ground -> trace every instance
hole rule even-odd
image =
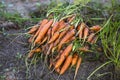
[[[50,74],[48,74],[50,71],[46,66],[44,70],[43,71],[43,66],[44,64],[42,60],[39,60],[36,65],[31,65],[31,67],[28,72],[28,69],[25,62],[27,53],[28,53],[29,47],[29,45],[27,41],[28,38],[24,34],[20,36],[21,35],[17,35],[17,33],[25,33],[26,31],[22,27],[18,29],[13,29],[11,28],[3,31],[6,33],[0,33],[0,80],[57,80],[59,75],[58,74],[54,72]],[[84,59],[80,67],[79,72],[78,72],[76,80],[86,80],[86,79],[90,74],[93,71],[102,64],[104,63],[104,61],[98,60],[90,61],[86,59]],[[96,72],[95,75],[89,80],[105,80],[109,79],[110,80],[114,80],[112,75],[113,69],[112,65],[108,65]],[[60,76],[59,80],[73,80],[74,74],[74,70],[68,70],[64,75]],[[87,54],[90,55],[92,54]],[[7,35],[8,34],[10,35]]]

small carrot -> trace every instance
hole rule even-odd
[[[81,63],[82,59],[80,56],[79,59],[78,59],[75,71],[74,80],[76,79],[76,76]]]
[[[83,31],[86,26],[86,24],[84,23],[80,23],[82,24],[78,26],[79,31],[78,29],[79,38],[82,39],[83,35]]]
[[[41,49],[40,48],[36,48],[38,49],[31,50],[29,54],[28,53],[28,58],[30,58],[35,54],[33,53],[37,53],[41,51]]]
[[[48,50],[47,51],[47,55],[50,54],[51,50],[52,49],[54,44],[52,43],[51,43]]]
[[[34,44],[35,44],[41,41],[41,40],[45,35],[52,24],[53,22],[53,20],[51,20],[45,25],[44,26],[41,30],[38,36],[34,42]]]
[[[32,43],[33,37],[32,35],[28,40],[29,43]]]
[[[40,25],[34,25],[28,32],[28,34],[31,34],[35,32],[36,30],[37,32],[37,30],[39,26]]]
[[[89,46],[86,45],[86,46],[79,48],[80,51],[85,52],[89,52],[90,50],[89,51]]]
[[[75,32],[75,29],[72,30],[65,35],[60,42],[58,46],[58,51],[59,51],[64,43],[73,36],[74,36]]]
[[[59,32],[55,32],[53,36],[51,38],[48,43],[54,42],[59,36]]]
[[[56,32],[59,27],[59,25],[58,27],[59,22],[55,22],[52,28],[52,35]]]
[[[75,36],[73,36],[73,37],[66,41],[65,43],[68,43],[74,40],[75,40]]]
[[[96,35],[96,38],[95,36],[91,42],[91,44],[95,44],[98,38]]]
[[[60,57],[57,61],[55,65],[55,69],[59,67],[60,65],[61,67],[61,65],[65,59],[69,54],[71,52],[73,44],[68,45],[67,47],[62,53]]]
[[[60,71],[60,75],[62,75],[69,67],[72,61],[72,55],[69,55],[66,59]]]
[[[70,23],[75,19],[75,15],[71,17],[68,21]]]
[[[92,30],[96,32],[100,30],[102,28],[98,25],[90,27],[90,30]]]
[[[47,36],[39,43],[40,45],[46,42],[48,38]]]
[[[53,29],[49,28],[47,34],[48,38],[48,42],[49,41],[52,35],[51,36],[52,30]]]
[[[37,37],[44,25],[48,23],[48,21],[49,20],[45,19],[43,20],[42,20],[39,28],[36,33],[35,32],[34,38]]]
[[[73,57],[71,65],[71,67],[75,65],[76,64],[78,59],[78,55],[76,54],[74,54]]]
[[[61,32],[59,38],[60,39],[66,34],[68,30],[65,30]]]
[[[59,27],[57,31],[59,31],[67,26],[67,25],[68,24],[64,23],[60,26]]]
[[[87,42],[91,42],[93,38],[95,35],[96,34],[92,33],[88,36]]]
[[[89,33],[89,29],[86,27],[84,30],[84,36],[83,34],[84,43]]]

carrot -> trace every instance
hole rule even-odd
[[[90,27],[90,30],[92,30],[96,32],[100,30],[102,28],[98,25]]]
[[[37,53],[41,51],[41,49],[40,48],[36,48],[38,49],[31,50],[29,54],[28,53],[28,58],[30,58],[35,54],[33,53]]]
[[[60,39],[66,34],[68,30],[65,30],[61,32],[59,38]]]
[[[41,42],[41,40],[45,35],[52,24],[53,22],[53,20],[51,20],[45,25],[44,26],[41,30],[38,36],[34,42],[35,44],[39,42],[40,40]]]
[[[90,50],[89,51],[89,46],[86,45],[86,46],[79,48],[80,51],[85,52],[89,52]]]
[[[59,24],[58,25],[60,26],[64,24],[65,23],[64,20],[59,21]]]
[[[78,59],[78,55],[76,54],[74,54],[73,57],[71,65],[71,67],[75,65],[76,64]]]
[[[70,23],[75,19],[75,15],[71,17],[68,21]]]
[[[52,35],[56,32],[59,26],[58,27],[59,22],[55,22],[52,28]]]
[[[48,38],[48,42],[49,41],[52,35],[51,36],[52,30],[53,29],[49,28],[47,34]]]
[[[48,23],[48,21],[49,20],[45,19],[44,20],[43,19],[39,28],[34,36],[34,38],[37,37],[44,25]]]
[[[60,75],[62,75],[69,67],[72,61],[72,55],[69,55],[66,59],[60,71]]]
[[[68,43],[74,40],[75,40],[75,36],[73,36],[73,37],[66,41],[65,43]]]
[[[91,40],[91,44],[95,44],[98,38],[99,37],[94,37],[92,41]]]
[[[50,54],[51,49],[52,49],[54,44],[52,43],[51,43],[47,52],[47,55]]]
[[[89,29],[87,27],[84,29],[84,33],[83,37],[84,41],[85,41],[89,33]]]
[[[93,38],[95,35],[96,34],[92,33],[88,36],[87,42],[91,42]]]
[[[59,32],[55,32],[55,33],[51,38],[48,43],[54,42],[59,36]]]
[[[47,36],[39,43],[40,45],[46,42],[48,38]]]
[[[72,30],[66,34],[60,42],[60,44],[58,46],[58,52],[60,50],[63,44],[75,34],[75,29]]]
[[[60,57],[57,61],[55,65],[55,69],[59,67],[60,65],[61,67],[61,65],[65,59],[69,54],[71,52],[73,44],[68,45],[67,47],[62,53]]]
[[[64,27],[68,24],[64,23],[60,25],[57,31],[62,30],[60,29],[66,28]]]
[[[33,36],[31,36],[28,40],[29,43],[31,43],[33,39]]]
[[[28,32],[28,34],[31,34],[35,32],[36,30],[37,32],[37,30],[39,26],[40,25],[34,25]]]
[[[79,59],[78,59],[75,71],[74,80],[75,80],[77,73],[81,63],[82,59],[80,56]]]
[[[79,31],[78,32],[80,40],[83,36],[83,31],[86,25],[85,23],[81,23],[81,24],[82,25],[78,26]]]

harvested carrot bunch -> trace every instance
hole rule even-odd
[[[68,17],[65,21],[65,19],[59,21],[55,21],[52,19],[45,19],[41,20],[39,24],[37,24],[31,28],[28,32],[31,36],[28,40],[29,43],[31,44],[32,50],[31,49],[28,55],[28,58],[32,58],[35,54],[43,54],[43,55],[48,57],[47,60],[48,61],[49,69],[51,69],[55,70],[58,74],[62,75],[63,74],[71,67],[76,66],[75,74],[74,79],[75,79],[79,68],[82,61],[81,53],[91,52],[91,49],[89,45],[95,44],[97,40],[97,36],[96,32],[98,32],[101,28],[101,27],[97,25],[92,27],[88,27],[85,23],[81,22],[78,23],[77,27],[70,23],[74,20],[75,16],[72,17]],[[77,47],[75,46],[78,45]]]

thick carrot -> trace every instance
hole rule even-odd
[[[90,27],[90,30],[97,31],[98,31],[102,28],[98,25]]]
[[[84,41],[85,41],[89,33],[89,29],[87,27],[84,29],[84,33],[83,37]]]
[[[41,49],[40,48],[36,48],[38,49],[31,50],[29,54],[28,53],[28,58],[30,58],[35,54],[33,53],[37,53],[41,51]]]
[[[34,38],[37,37],[43,26],[48,23],[48,20],[47,19],[43,19],[39,27],[39,28],[34,36]]]
[[[71,45],[68,45],[66,49],[64,50],[60,56],[60,57],[57,61],[55,65],[55,69],[59,67],[60,65],[61,67],[61,65],[65,59],[69,54],[72,50],[72,48],[73,44],[69,44]]]
[[[51,20],[45,25],[44,26],[41,30],[38,36],[34,42],[36,45],[36,43],[41,41],[41,40],[45,35],[52,24],[53,22],[53,20]]]
[[[28,34],[31,34],[35,32],[36,30],[37,32],[37,30],[39,26],[40,25],[34,25],[28,32]]]
[[[59,32],[55,32],[53,36],[51,38],[48,43],[54,42],[59,36]]]
[[[72,55],[69,55],[66,59],[60,71],[60,75],[62,75],[69,67],[72,61]]]
[[[55,22],[52,28],[52,35],[56,32],[59,27],[59,25],[58,27],[59,22]]]
[[[75,80],[77,73],[81,63],[82,59],[80,56],[79,59],[78,59],[75,72],[74,79]]]
[[[69,39],[74,36],[75,33],[75,29],[72,30],[65,35],[60,42],[58,46],[58,51],[59,51],[64,43]]]
[[[71,67],[75,65],[76,64],[78,59],[78,55],[76,54],[74,54],[73,57],[71,65]]]
[[[96,34],[92,33],[88,36],[87,42],[91,42],[93,38],[95,35]]]
[[[59,21],[59,24],[58,25],[60,26],[64,24],[65,23],[64,20]]]

